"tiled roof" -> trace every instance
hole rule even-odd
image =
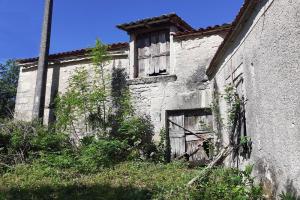
[[[208,68],[206,72],[208,76],[211,76],[214,72],[218,58],[220,57],[224,50],[226,45],[230,42],[234,34],[236,33],[238,25],[242,22],[243,18],[248,14],[246,13],[251,13],[255,7],[261,0],[245,0],[239,12],[232,23],[232,27],[224,39],[224,40],[219,47]]]
[[[62,52],[54,54],[49,55],[49,60],[53,59],[57,59],[72,56],[79,56],[88,55],[91,51],[92,48],[83,48],[85,49],[81,49],[70,51]],[[116,43],[108,45],[108,51],[112,51],[121,49],[130,47],[129,46],[129,44],[125,42],[126,43]],[[17,62],[17,63],[21,64],[33,62],[38,61],[38,57],[33,57],[35,58],[18,59]]]
[[[229,24],[224,24],[222,25],[210,26],[205,28],[201,28],[196,30],[188,31],[178,32],[174,35],[176,38],[180,38],[194,36],[204,35],[215,34],[216,32],[225,31],[229,31],[231,29],[231,25]]]
[[[117,25],[118,28],[125,31],[129,31],[133,29],[139,28],[152,25],[156,25],[158,24],[167,22],[173,24],[179,28],[184,31],[190,31],[194,30],[190,25],[177,15],[174,13],[170,13],[172,14],[167,14],[159,16],[148,18],[143,19],[127,23],[125,23]]]

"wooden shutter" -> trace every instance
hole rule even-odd
[[[167,71],[167,67],[169,64],[169,48],[170,50],[169,43],[169,33],[163,31],[159,33],[159,51],[159,72],[165,72]]]
[[[138,58],[137,56],[138,62],[138,76],[140,77],[144,77],[147,73],[148,75],[150,60],[150,50],[149,52],[150,46],[150,41],[149,34],[143,34],[145,35],[140,35],[137,40],[137,48]]]
[[[149,73],[150,75],[159,73],[159,49],[160,47],[158,41],[159,43],[159,36],[158,32],[155,32],[151,34],[151,58],[150,73]]]
[[[138,52],[137,61],[137,65],[138,69],[139,77],[143,77],[147,75],[153,75],[157,74],[164,73],[168,70],[169,64],[169,50],[170,46],[169,41],[169,31],[159,31],[157,32],[153,32],[139,35],[137,38],[137,54]]]

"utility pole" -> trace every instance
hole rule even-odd
[[[45,101],[46,84],[47,80],[47,75],[48,59],[50,44],[51,28],[52,18],[53,4],[53,0],[45,0],[45,7],[42,32],[41,38],[40,51],[39,56],[37,73],[34,100],[33,110],[32,115],[33,113],[33,119],[38,119],[43,120]]]

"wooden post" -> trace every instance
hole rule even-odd
[[[169,74],[175,74],[176,57],[175,52],[174,38],[174,34],[177,32],[177,28],[175,26],[171,26],[170,29],[170,43],[169,41],[170,49],[170,53],[169,60],[170,58]],[[168,69],[167,70],[168,72]]]
[[[171,162],[171,148],[170,144],[169,129],[169,114],[167,110],[165,112],[165,125],[166,137],[165,135],[166,139],[165,137],[166,145],[165,160],[167,163]]]
[[[53,0],[45,0],[45,7],[42,32],[41,40],[39,57],[37,73],[36,84],[34,99],[34,102],[32,115],[33,119],[39,119],[43,120],[45,101],[45,96],[47,77],[47,71],[48,59],[50,44],[51,27],[52,17],[53,4]]]
[[[130,33],[130,37],[129,50],[129,60],[130,70],[129,75],[130,79],[137,78],[138,76],[137,56],[136,39],[136,35],[134,33]]]

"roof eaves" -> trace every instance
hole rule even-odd
[[[201,28],[197,30],[190,31],[178,32],[175,33],[174,37],[180,39],[188,37],[201,36],[210,35],[215,34],[221,32],[228,32],[231,28],[232,27],[231,24],[224,24],[222,25],[217,25],[212,27],[210,26],[205,28]]]
[[[79,56],[86,56],[90,55],[92,48],[82,48],[84,49],[80,49],[71,51],[61,52],[49,55],[49,60],[57,59],[61,58]],[[116,43],[108,45],[108,51],[112,51],[119,50],[124,48],[128,48],[129,44],[125,42],[123,43]],[[34,57],[32,58],[18,59],[15,61],[19,64],[21,64],[32,63],[38,61],[38,57]]]
[[[118,28],[127,32],[135,28],[144,26],[145,25],[150,24],[154,24],[164,22],[170,22],[177,25],[185,30],[194,30],[190,25],[177,15],[174,13],[169,13],[171,14],[166,14],[159,16],[148,18],[143,19],[135,21],[130,22],[117,25],[117,29]]]

